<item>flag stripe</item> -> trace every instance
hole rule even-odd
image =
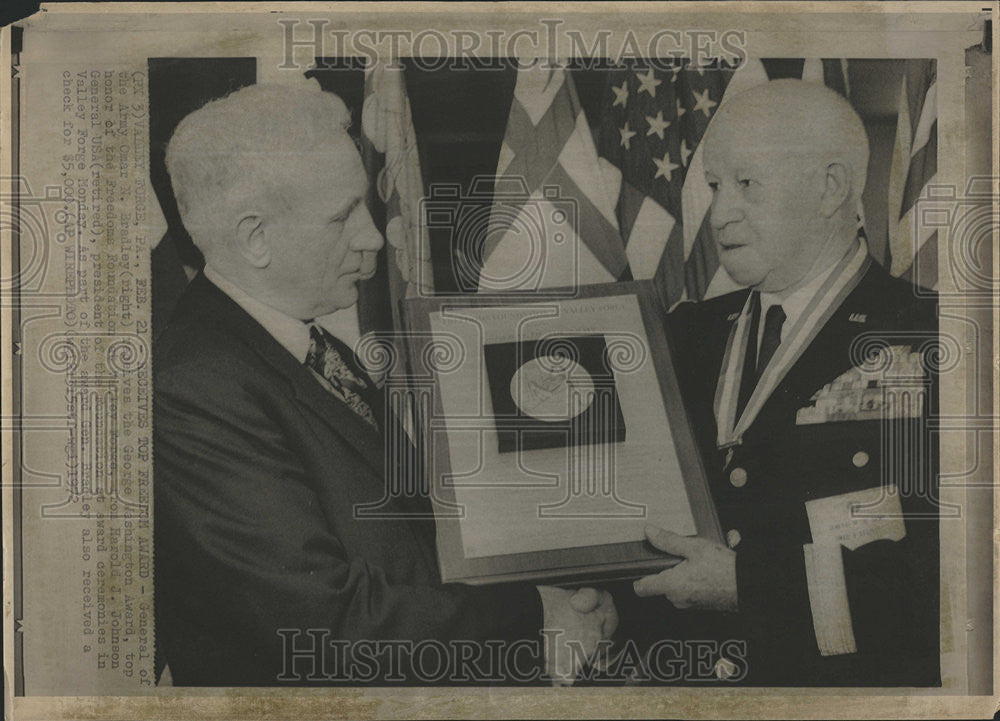
[[[915,137],[919,121],[921,117],[928,91],[935,79],[934,60],[909,60],[907,64],[904,76],[911,130],[910,135],[911,140]]]
[[[517,100],[512,103],[507,135],[503,139],[514,156],[505,173],[512,175],[518,175],[525,178],[530,193],[541,186],[549,170],[555,163],[574,130],[579,107],[574,108],[570,100],[564,83],[554,100],[553,104],[536,125],[532,124],[527,113]]]
[[[519,70],[503,142],[497,181],[523,177],[530,197],[525,199],[493,197],[488,234],[484,232],[480,290],[494,289],[491,279],[485,286],[482,279],[507,278],[512,267],[522,262],[540,263],[536,269],[526,269],[503,286],[504,290],[531,290],[555,284],[601,282],[620,277],[628,265],[604,172],[571,75],[564,68]],[[523,257],[525,239],[505,233],[525,224],[545,224],[538,230],[542,244],[540,257]],[[572,254],[580,261],[574,276],[572,269],[551,267],[544,259],[560,257],[565,261]],[[565,244],[554,245],[560,224],[564,224]],[[559,218],[558,210],[567,211],[565,220]],[[557,191],[555,197],[547,191],[551,187]],[[535,211],[544,208],[544,216]]]
[[[631,235],[633,226],[638,216],[643,203],[647,196],[625,180],[621,184],[621,191],[617,206],[617,217],[622,237],[626,239],[625,247],[628,247],[628,239]]]
[[[456,223],[456,227],[467,227],[483,235],[483,241],[481,256],[484,260],[488,258],[500,243],[504,235],[511,231],[533,233],[539,237],[544,237],[545,232],[544,227],[537,222],[541,219],[535,214],[522,212],[526,203],[536,203],[537,193],[535,197],[527,199],[511,197],[496,201],[491,205],[488,224],[476,223],[475,214],[479,209],[471,211]],[[466,239],[470,246],[474,246],[477,239],[470,236]]]
[[[546,67],[537,66],[532,68],[522,69],[517,73],[514,91],[514,97],[522,106],[528,114],[533,124],[537,125],[546,112],[550,111],[553,106],[557,94],[565,89],[567,76],[563,67],[558,66]]]
[[[562,145],[571,133],[577,116],[581,111],[581,107],[569,83],[564,82],[552,99],[552,103],[535,124],[517,97],[513,98],[505,139],[515,152],[536,152],[541,149],[549,150],[551,145],[557,157]]]
[[[937,233],[932,228],[917,226],[918,216],[915,206],[927,185],[934,178],[937,168],[937,133],[936,60],[906,60],[900,90],[896,138],[889,184],[889,216],[888,233],[889,247],[886,253],[886,264],[893,275],[906,278],[927,287],[933,287],[937,282]]]
[[[646,197],[642,203],[640,211],[633,226],[626,249],[629,265],[636,279],[651,279],[655,274],[676,221],[654,198]]]
[[[938,234],[936,229],[932,234],[921,246],[917,251],[911,264],[901,277],[916,283],[925,288],[933,288],[937,286],[938,280]]]
[[[846,69],[842,60],[836,59],[822,59],[823,73],[823,83],[843,96],[847,97],[847,86]]]
[[[627,259],[618,229],[612,225],[581,190],[573,179],[561,165],[557,164],[547,180],[559,188],[563,198],[576,198],[577,215],[569,214],[571,220],[577,221],[574,228],[578,236],[605,268],[615,277],[619,277],[628,264]]]
[[[685,285],[685,268],[683,242],[683,229],[679,222],[674,225],[654,277],[654,281],[665,309],[669,309],[682,298]]]
[[[719,267],[719,260],[716,245],[712,237],[710,225],[710,213],[706,213],[703,218],[690,253],[684,265],[686,290],[689,298],[704,298],[715,274]]]
[[[822,83],[824,71],[823,63],[820,59],[810,58],[804,61],[801,80],[812,83]]]
[[[574,179],[585,195],[612,225],[618,226],[615,211],[616,202],[621,183],[620,173],[611,173],[615,177],[608,178],[609,171],[603,163],[598,159],[592,131],[584,114],[580,113],[577,117],[576,127],[572,136],[566,143],[558,159],[558,164]]]
[[[931,130],[937,119],[936,108],[936,83],[933,83],[928,89],[926,93],[921,116],[916,126],[911,142],[911,154],[923,147],[929,140]]]
[[[902,203],[899,215],[900,219],[914,206],[922,190],[930,179],[935,175],[937,167],[937,122],[935,121],[931,128],[928,142],[913,154],[905,182]]]

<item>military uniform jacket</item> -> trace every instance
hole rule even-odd
[[[369,642],[461,641],[466,644],[537,638],[542,621],[541,602],[533,585],[480,588],[441,584],[434,549],[434,522],[403,517],[430,508],[425,498],[388,498],[382,435],[321,386],[316,377],[237,304],[201,275],[192,281],[155,348],[155,571],[158,650],[164,652],[176,685],[288,685],[339,681],[353,684],[419,680],[407,674],[403,658],[390,659]],[[365,641],[363,657],[336,643]],[[355,514],[363,505],[386,517],[360,518]],[[308,654],[315,644],[327,645],[329,654]],[[289,649],[307,652],[295,663]]]
[[[935,407],[935,387],[927,386],[921,418],[800,423],[800,409],[811,407],[825,387],[859,364],[863,346],[873,343],[926,351],[938,325],[934,298],[917,299],[910,284],[892,277],[874,261],[770,395],[732,453],[719,450],[713,404],[727,342],[749,293],[740,291],[700,303],[683,303],[669,315],[667,324],[681,388],[702,453],[723,532],[737,556],[738,614],[711,614],[707,627],[720,638],[742,639],[747,645],[745,683],[772,685],[896,685],[931,686],[939,684],[939,563],[936,438],[927,431],[926,417]],[[905,538],[876,540],[853,549],[840,546],[856,652],[821,655],[814,626],[803,546],[812,542],[807,502],[896,483],[905,520]],[[692,629],[705,615],[692,613]],[[682,611],[674,628],[684,628]]]

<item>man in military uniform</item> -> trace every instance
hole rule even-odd
[[[762,685],[939,686],[939,564],[935,442],[925,430],[936,397],[924,364],[936,334],[936,302],[931,294],[890,276],[871,256],[857,232],[857,211],[866,176],[868,149],[863,123],[845,99],[823,86],[781,79],[732,97],[719,109],[704,139],[704,164],[713,195],[710,219],[722,265],[746,289],[701,303],[684,303],[669,314],[668,323],[680,381],[705,462],[727,545],[648,528],[649,541],[662,551],[685,558],[678,566],[635,582],[637,595],[665,597],[664,619],[672,630],[746,642],[743,682]],[[721,679],[737,667],[720,655],[715,668]]]

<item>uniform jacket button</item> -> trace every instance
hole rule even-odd
[[[729,479],[732,486],[738,488],[743,487],[747,482],[748,478],[746,470],[741,467],[736,467],[730,472]]]
[[[736,674],[737,670],[735,663],[727,658],[723,656],[716,662],[714,670],[717,678],[720,680],[724,681],[732,677]]]
[[[738,546],[741,541],[741,536],[740,532],[736,529],[730,529],[726,535],[726,542],[730,549],[734,549]]]
[[[869,454],[864,451],[859,451],[853,455],[852,461],[855,466],[859,468],[863,468],[868,464],[870,459]]]

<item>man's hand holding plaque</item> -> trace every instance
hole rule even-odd
[[[737,599],[736,553],[726,546],[706,538],[682,536],[660,528],[646,526],[646,537],[652,545],[663,552],[684,558],[682,562],[657,574],[644,577],[634,583],[635,593],[640,596],[664,595],[676,608],[718,611],[737,611]]]

